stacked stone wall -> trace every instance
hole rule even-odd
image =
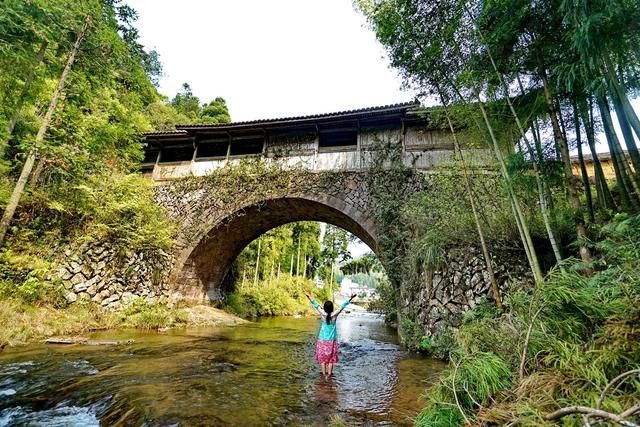
[[[57,276],[62,282],[65,289],[65,298],[70,303],[82,300],[90,300],[104,307],[115,310],[122,308],[137,298],[142,298],[149,302],[154,302],[160,299],[180,298],[179,294],[174,296],[166,279],[167,266],[170,265],[172,256],[162,251],[142,252],[121,251],[112,247],[107,243],[83,245],[75,251],[67,250],[64,257],[61,261]]]
[[[423,273],[415,291],[407,293],[412,296],[401,301],[406,311],[415,313],[417,322],[423,327],[426,334],[431,335],[445,328],[459,326],[466,311],[473,308],[483,301],[494,300],[493,290],[482,252],[478,247],[469,246],[461,248],[451,248],[446,251],[443,267],[431,273]],[[493,254],[492,263],[501,294],[504,294],[512,283],[518,283],[518,287],[532,285],[533,279],[523,254],[519,256],[509,253],[499,251]]]

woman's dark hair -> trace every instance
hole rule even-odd
[[[323,306],[324,310],[326,313],[326,323],[329,324],[331,323],[331,315],[334,309],[334,306],[332,302],[330,301],[325,301]]]

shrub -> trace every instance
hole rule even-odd
[[[141,329],[156,329],[173,326],[188,322],[184,313],[178,309],[169,309],[162,301],[155,303],[149,303],[141,298],[137,298],[130,303],[121,313],[122,320],[126,325]]]
[[[396,294],[392,284],[386,279],[384,280],[380,280],[376,289],[377,299],[374,299],[369,302],[368,309],[373,312],[381,313],[385,315],[385,320],[388,324],[397,321],[397,308],[395,296]]]
[[[258,282],[253,286],[248,285],[235,291],[227,296],[225,305],[227,309],[237,315],[245,317],[258,316],[272,316],[311,313],[311,307],[306,298],[305,293],[316,296],[319,300],[324,296],[322,290],[318,290],[312,281],[296,277],[285,276],[271,282],[265,281]]]
[[[431,336],[423,336],[419,342],[416,350],[419,352],[434,358],[444,360],[448,360],[456,345],[453,332],[448,329],[444,329]]]
[[[8,249],[0,253],[0,295],[6,298],[14,298],[29,304],[51,304],[57,307],[65,306],[64,289],[58,282],[47,280],[47,276],[53,264],[39,257],[28,254],[21,254]]]

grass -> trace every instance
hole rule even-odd
[[[135,328],[149,330],[189,324],[189,320],[185,312],[180,309],[171,309],[162,304],[151,304],[145,303],[143,299],[138,299],[124,309],[121,314],[121,318],[124,325]]]
[[[104,310],[92,304],[75,304],[66,308],[58,308],[51,306],[35,306],[16,299],[5,299],[0,301],[0,324],[4,326],[0,327],[0,345],[18,345],[41,340],[48,337],[64,335],[78,335],[97,330],[113,328],[120,325],[122,321],[117,314]]]
[[[236,318],[212,307],[183,305],[171,308],[162,303],[148,304],[139,298],[121,312],[112,312],[92,302],[78,302],[63,308],[45,304],[36,305],[14,298],[6,298],[0,301],[0,347],[7,345],[14,346],[40,341],[53,336],[76,336],[99,330],[122,328],[132,328],[148,330],[155,330],[164,328],[225,323],[237,323]]]
[[[346,427],[347,425],[339,415],[335,415],[333,416],[332,416],[329,422],[329,427]]]

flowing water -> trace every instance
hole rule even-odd
[[[384,325],[381,317],[365,314],[349,314],[339,318],[340,361],[331,380],[324,381],[314,360],[314,340],[320,325],[317,318],[269,318],[239,326],[177,330],[166,333],[131,331],[113,331],[97,334],[92,338],[104,340],[134,341],[122,346],[34,345],[0,352],[0,425],[90,426],[101,425],[198,426],[327,425],[337,417],[351,425],[410,425],[421,408],[420,395],[437,377],[443,366],[439,362],[410,355],[400,348],[394,331]]]

